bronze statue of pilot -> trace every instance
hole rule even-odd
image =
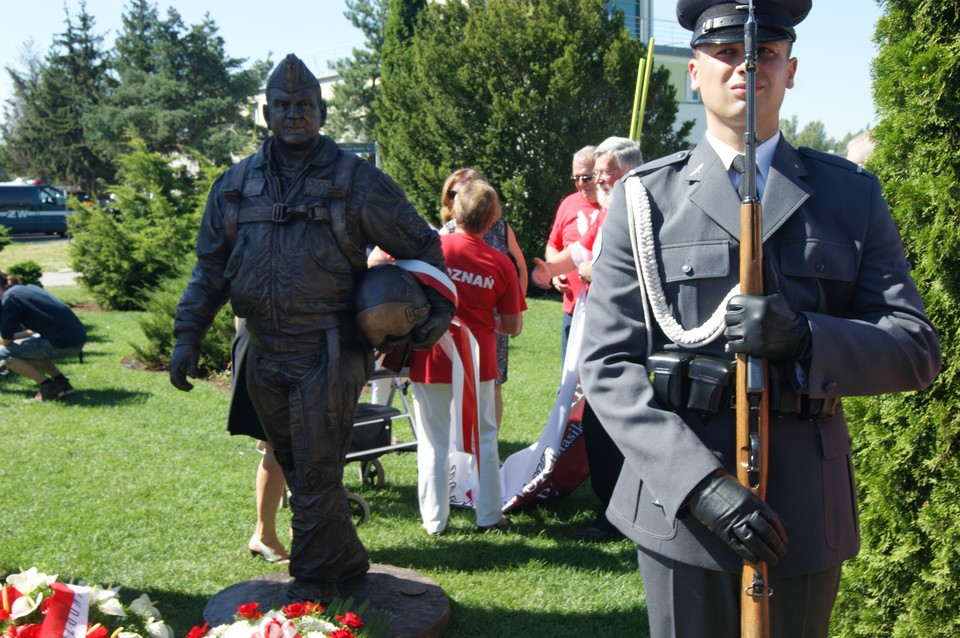
[[[224,172],[214,183],[208,198],[197,241],[197,259],[191,279],[179,303],[175,321],[176,343],[170,364],[171,383],[180,390],[192,389],[186,377],[196,375],[200,343],[217,312],[229,298],[235,314],[245,319],[251,343],[246,364],[246,386],[267,439],[271,443],[291,491],[292,537],[288,601],[327,601],[338,595],[337,584],[366,574],[370,560],[350,518],[342,477],[357,401],[373,367],[373,349],[356,330],[353,313],[354,290],[365,269],[365,249],[375,244],[396,258],[419,259],[443,270],[444,263],[437,235],[417,213],[395,181],[369,163],[339,148],[332,138],[319,133],[327,115],[318,80],[298,57],[289,53],[269,77],[263,114],[272,133],[259,150]],[[410,335],[413,348],[430,348],[445,331],[455,308],[434,290],[425,290],[431,305],[429,317]]]

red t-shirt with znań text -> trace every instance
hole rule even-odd
[[[480,382],[498,378],[496,357],[495,322],[494,311],[501,315],[521,314],[527,307],[521,295],[516,269],[506,255],[489,246],[482,238],[458,232],[439,236],[447,270],[457,289],[458,301],[457,316],[471,331],[477,339],[480,353]],[[452,363],[438,343],[430,350],[414,351],[410,367],[409,380],[422,383],[452,383]]]

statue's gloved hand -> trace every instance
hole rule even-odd
[[[385,354],[393,352],[399,348],[406,346],[410,341],[410,335],[406,335],[402,337],[394,337],[389,335],[384,338],[383,342],[375,347],[378,352]]]
[[[170,360],[169,369],[170,380],[173,386],[182,391],[192,391],[193,385],[187,381],[187,376],[198,379],[198,365],[200,354],[200,347],[199,343],[178,342],[175,346]]]
[[[777,294],[766,296],[736,295],[728,302],[724,318],[726,325],[724,334],[727,339],[727,351],[786,361],[804,360],[810,358],[811,332],[805,316],[793,310],[783,295]]]
[[[432,348],[448,329],[449,325],[455,313],[451,310],[433,310],[426,320],[412,332],[410,342],[412,347],[416,350],[426,350]]]
[[[744,560],[754,564],[763,561],[774,567],[786,553],[787,535],[784,526],[776,512],[750,490],[743,486],[730,474],[722,470],[718,470],[701,482],[691,493],[686,503],[690,514],[722,539]]]
[[[455,314],[455,307],[453,303],[432,287],[424,286],[424,291],[432,309],[426,320],[412,331],[410,341],[412,348],[416,350],[424,350],[432,348],[447,330]]]

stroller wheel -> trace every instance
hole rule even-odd
[[[359,471],[360,473],[360,479],[363,484],[371,488],[376,489],[382,488],[385,484],[385,473],[381,462],[377,459],[361,462]]]
[[[346,493],[348,501],[348,507],[355,526],[359,526],[369,520],[371,511],[367,502],[360,496],[348,490]]]

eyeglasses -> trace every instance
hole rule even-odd
[[[599,181],[616,180],[621,176],[622,172],[618,171],[612,172],[601,172],[593,171],[593,178]]]
[[[574,175],[570,178],[576,183],[588,183],[594,180],[594,175]]]

